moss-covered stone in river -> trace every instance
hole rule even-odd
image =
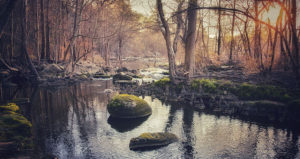
[[[130,146],[129,144],[130,149],[134,150],[139,149],[147,148],[151,148],[165,146],[171,143],[178,141],[178,139],[176,135],[171,133],[165,133],[160,132],[156,133],[144,133],[137,137],[130,140]]]
[[[136,96],[132,95],[125,94],[121,94],[114,97],[113,98],[109,103],[107,107],[108,111],[112,117],[119,118],[138,118],[147,116],[151,114],[152,113],[152,109],[151,108],[146,101]]]
[[[31,135],[31,123],[22,115],[17,112],[20,110],[18,106],[17,105],[13,103],[9,103],[9,104],[1,106],[0,107],[0,129],[1,127],[0,136],[0,142],[5,142],[12,141],[16,144],[18,149],[21,150],[26,148],[31,148],[32,144]]]

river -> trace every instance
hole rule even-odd
[[[111,80],[103,81],[94,81],[82,82],[74,85],[56,88],[34,87],[26,87],[22,88],[6,87],[1,90],[5,98],[30,98],[30,103],[25,105],[21,105],[21,108],[25,114],[32,122],[32,128],[34,144],[34,152],[32,157],[39,158],[46,155],[54,155],[61,159],[102,158],[132,159],[136,158],[140,159],[157,158],[165,159],[170,158],[244,158],[300,158],[300,135],[297,126],[291,128],[281,127],[277,127],[271,124],[253,122],[221,115],[217,115],[194,110],[188,105],[171,105],[165,104],[158,99],[154,99],[149,96],[142,97],[149,103],[152,108],[153,112],[151,116],[140,120],[127,122],[123,120],[117,121],[110,118],[106,106],[112,94],[106,93],[106,89],[116,90]],[[166,132],[174,132],[179,138],[179,142],[157,149],[146,151],[131,151],[129,148],[129,142],[131,138],[136,137],[144,132]]]

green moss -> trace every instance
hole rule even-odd
[[[177,138],[174,134],[168,133],[142,133],[139,137],[139,138],[147,140],[165,140],[170,139]]]
[[[8,103],[7,105],[1,106],[0,107],[0,112],[7,111],[11,111],[15,112],[19,111],[19,107],[14,103]]]
[[[191,88],[194,90],[199,90],[201,87],[205,92],[210,93],[216,93],[217,91],[217,84],[215,80],[205,79],[195,79],[197,80],[193,80],[191,83]]]
[[[146,101],[136,96],[132,95],[125,94],[121,94],[114,97],[113,98],[109,103],[107,107],[108,108],[108,112],[114,117],[125,118],[131,118],[144,117],[150,115],[152,111],[151,108]]]
[[[166,86],[171,84],[171,82],[170,78],[166,78],[168,77],[164,78],[163,78],[155,82],[154,85],[161,88],[165,88]]]
[[[133,149],[145,148],[149,148],[153,147],[164,146],[174,142],[178,141],[178,137],[174,134],[170,133],[165,133],[159,132],[157,133],[144,133],[137,137],[136,138],[132,138],[130,141],[129,148],[135,150]]]
[[[219,81],[218,84],[218,88],[222,89],[223,90],[228,90],[228,91],[232,89],[234,87],[232,82],[230,81]]]
[[[1,127],[0,136],[0,141],[14,141],[17,145],[19,150],[20,149],[21,150],[25,148],[29,148],[32,144],[31,135],[31,128],[32,126],[30,122],[22,115],[16,112],[19,111],[19,107],[15,104],[14,103],[10,103],[4,106],[1,106],[0,117],[0,129]]]
[[[237,86],[231,89],[231,92],[238,96],[241,99],[248,100],[265,99],[279,101],[286,102],[292,99],[292,98],[288,93],[288,91],[282,88],[274,86],[268,85],[256,85],[245,83],[242,84]]]

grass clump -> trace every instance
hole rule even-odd
[[[197,80],[193,80],[191,83],[191,89],[195,90],[199,90],[201,88],[205,91],[203,92],[212,93],[216,93],[217,91],[217,85],[215,80],[205,79],[196,79]]]
[[[154,85],[161,88],[165,88],[166,86],[171,84],[171,82],[170,78],[164,77],[166,78],[163,78],[155,82],[154,81]]]
[[[245,83],[242,84],[237,86],[231,89],[231,92],[239,97],[240,99],[247,100],[267,99],[272,100],[286,102],[292,99],[287,90],[276,86],[266,85],[256,85]]]

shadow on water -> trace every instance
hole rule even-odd
[[[123,133],[124,132],[130,131],[134,129],[139,126],[149,118],[149,116],[135,119],[127,119],[115,118],[110,116],[107,121],[111,126],[113,128],[119,132]]]

